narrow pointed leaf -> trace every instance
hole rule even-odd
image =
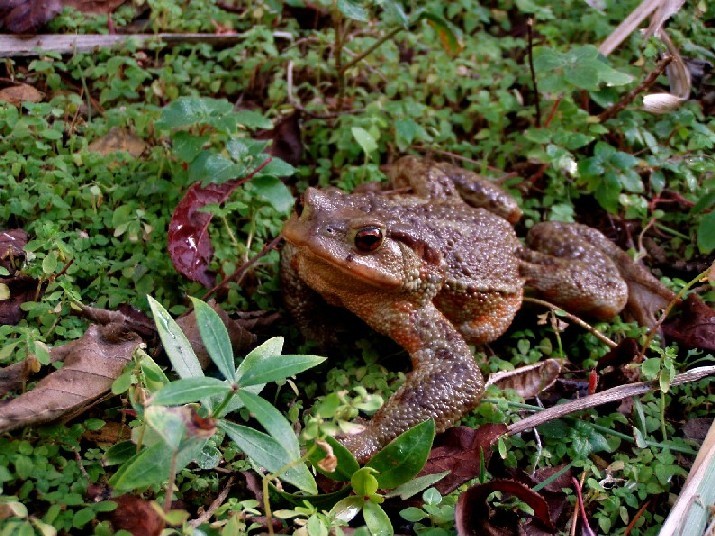
[[[191,297],[194,308],[197,323],[201,336],[202,341],[210,357],[224,377],[232,382],[236,380],[236,369],[233,354],[233,350],[226,326],[220,318],[217,312],[205,302]]]
[[[435,433],[435,422],[431,419],[416,426],[399,436],[374,456],[366,466],[376,469],[379,473],[377,477],[380,489],[392,489],[406,482],[418,474],[424,465],[430,452]]]
[[[237,383],[241,387],[263,383],[279,381],[304,371],[325,361],[326,357],[311,355],[275,355],[249,361],[249,356],[244,361],[243,374],[238,376]]]
[[[159,405],[180,405],[198,401],[216,395],[225,395],[232,391],[232,386],[227,382],[209,377],[198,377],[192,378],[180,379],[165,386],[152,397],[151,403]]]
[[[250,459],[256,464],[263,467],[271,473],[276,473],[290,464],[289,468],[278,474],[281,479],[294,485],[305,492],[313,494],[317,494],[317,486],[306,465],[302,463],[291,465],[290,455],[276,440],[266,434],[251,428],[239,425],[222,419],[218,424]]]
[[[300,458],[300,452],[298,440],[288,420],[272,405],[267,401],[257,395],[246,390],[239,390],[238,396],[245,406],[274,439],[278,441],[288,453],[292,460],[296,460]]]
[[[174,369],[181,378],[203,377],[203,371],[190,343],[178,325],[160,303],[155,300],[150,296],[146,296],[154,316],[154,320],[165,350],[171,362]]]

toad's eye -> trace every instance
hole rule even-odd
[[[382,228],[372,225],[361,228],[357,231],[354,237],[354,243],[355,247],[359,252],[366,253],[372,252],[378,249],[382,244],[384,236]]]

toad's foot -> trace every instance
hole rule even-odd
[[[521,264],[520,271],[528,286],[540,293],[547,299],[572,312],[581,313],[600,319],[610,319],[626,307],[627,313],[644,326],[654,326],[656,312],[667,304],[675,295],[642,266],[636,263],[623,251],[598,231],[580,224],[556,222],[544,222],[535,226],[527,235],[527,247],[520,251]]]

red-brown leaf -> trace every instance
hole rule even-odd
[[[33,33],[62,10],[63,4],[61,0],[0,0],[0,28],[4,28],[13,33]]]
[[[447,494],[463,483],[479,475],[482,465],[482,457],[485,467],[488,462],[492,451],[492,447],[497,438],[505,433],[507,429],[504,424],[486,424],[477,429],[466,427],[455,427],[448,430],[437,439],[441,444],[433,448],[427,461],[420,475],[433,474],[447,471],[449,474],[434,486],[443,494]]]
[[[538,532],[549,534],[555,534],[555,529],[551,520],[549,508],[545,500],[540,495],[521,483],[511,480],[495,480],[490,482],[473,486],[462,494],[459,499],[455,511],[455,518],[457,533],[461,536],[506,535],[527,534],[522,525],[522,519],[512,511],[491,509],[487,501],[488,496],[495,491],[514,496],[524,502],[533,509],[534,513],[533,519],[536,523]],[[530,533],[536,534],[535,530]]]
[[[235,188],[241,183],[238,179],[220,184],[209,184],[203,187],[198,182],[192,185],[177,206],[172,216],[168,232],[168,249],[173,264],[177,271],[191,280],[199,282],[207,288],[213,287],[215,283],[215,274],[209,270],[209,264],[213,254],[213,250],[208,232],[208,228],[212,215],[200,210],[207,205],[224,202]]]
[[[668,339],[678,342],[681,347],[692,348],[699,348],[711,352],[715,351],[715,311],[706,305],[697,295],[691,294],[680,306],[681,315],[673,320],[668,320],[663,327],[663,332]]]

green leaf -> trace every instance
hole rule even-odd
[[[698,225],[697,232],[697,242],[698,248],[702,254],[710,254],[715,248],[715,210],[702,216]]]
[[[232,345],[225,325],[216,311],[205,302],[192,297],[191,300],[194,307],[196,322],[199,329],[202,341],[210,357],[221,373],[226,379],[232,382],[236,381],[236,366],[234,360]]]
[[[185,378],[169,383],[152,396],[151,401],[152,404],[167,406],[173,406],[185,404],[198,401],[212,396],[221,395],[225,396],[233,390],[230,383],[215,378],[201,377]]]
[[[369,22],[369,11],[353,0],[338,0],[336,4],[337,9],[342,13],[344,17],[361,22]]]
[[[311,355],[275,355],[267,357],[257,358],[252,358],[249,354],[246,358],[239,369],[237,381],[238,385],[242,387],[270,382],[280,381],[313,367],[325,361],[326,357]]]
[[[162,111],[160,118],[155,124],[157,128],[179,128],[204,123],[210,123],[211,117],[219,117],[223,115],[228,114],[233,110],[233,105],[226,100],[220,99],[201,98],[191,97],[180,97],[165,107]]]
[[[385,447],[372,458],[366,466],[374,468],[379,472],[378,479],[381,489],[392,489],[408,481],[418,474],[426,462],[435,434],[435,426],[434,421],[430,419],[410,429],[399,436]]]
[[[186,163],[192,162],[202,151],[204,146],[209,139],[209,136],[196,136],[184,131],[178,131],[172,137],[172,150],[179,160]]]
[[[108,480],[114,490],[121,493],[148,486],[162,483],[168,478],[171,465],[172,457],[167,451],[165,443],[158,443],[143,450],[128,461]],[[176,470],[179,471],[199,455],[207,439],[203,438],[193,438],[182,445],[176,460]]]
[[[405,28],[407,28],[409,24],[409,20],[400,2],[393,0],[377,0],[377,2],[383,10],[386,22],[396,24]]]
[[[410,480],[398,486],[385,495],[387,497],[399,496],[402,500],[406,500],[415,495],[423,491],[442,479],[449,474],[449,470],[444,472],[424,475]]]
[[[136,454],[136,445],[130,440],[125,440],[111,446],[107,450],[102,458],[102,464],[105,466],[118,465],[124,463]]]
[[[289,189],[277,177],[265,173],[265,167],[259,175],[254,177],[251,182],[252,185],[260,197],[267,201],[277,211],[283,213],[289,212],[294,203],[294,199]]]
[[[354,496],[349,496],[337,502],[330,512],[331,516],[343,521],[348,522],[352,520],[362,509],[366,501],[362,497]]]
[[[404,519],[413,523],[419,521],[428,517],[427,513],[420,509],[415,507],[409,507],[404,509],[399,512],[400,517]]]
[[[201,153],[189,166],[188,173],[189,179],[193,182],[200,182],[204,185],[208,183],[223,183],[241,176],[245,170],[245,166],[237,164],[223,156],[206,151]]]
[[[378,148],[377,143],[375,139],[368,131],[361,127],[352,127],[352,134],[354,138],[361,147],[364,153],[368,156]]]
[[[389,518],[380,505],[370,501],[366,501],[363,507],[363,518],[368,529],[373,536],[392,536],[394,531]]]
[[[74,513],[72,524],[73,528],[81,528],[93,519],[94,519],[96,514],[94,510],[90,508],[82,508]]]
[[[428,11],[421,11],[418,15],[417,20],[425,20],[430,27],[436,32],[443,49],[448,53],[454,56],[460,53],[463,48],[460,38],[455,28],[447,20]]]
[[[236,111],[233,115],[237,124],[249,129],[271,129],[273,125],[270,119],[266,118],[262,113],[254,110],[243,109]]]
[[[253,417],[268,431],[269,435],[278,441],[288,453],[291,457],[293,461],[300,458],[300,450],[298,440],[289,422],[275,407],[265,400],[257,395],[248,391],[240,390],[237,395],[242,401],[247,409],[251,412]]]
[[[203,377],[204,375],[199,362],[188,340],[178,325],[160,303],[155,300],[150,296],[147,296],[148,301],[154,317],[154,321],[163,344],[165,351],[171,362],[174,369],[181,378]]]
[[[243,426],[224,420],[220,420],[218,425],[253,462],[272,473],[282,472],[278,474],[280,478],[294,485],[305,492],[313,494],[317,494],[317,486],[306,465],[302,463],[291,465],[291,457],[281,444],[268,435],[251,428]]]
[[[252,163],[257,165],[266,160],[270,156],[264,153],[267,147],[269,142],[264,140],[256,140],[249,138],[234,138],[229,139],[226,145],[226,149],[231,157],[237,162]]]
[[[658,375],[661,369],[661,360],[657,358],[647,358],[642,364],[641,371],[647,380],[654,380]]]
[[[367,497],[375,494],[379,488],[378,481],[375,477],[377,470],[368,466],[361,468],[353,474],[350,481],[354,491],[358,496]]]
[[[165,445],[169,447],[170,451],[174,452],[178,450],[180,443],[185,434],[186,426],[182,417],[178,412],[174,411],[170,408],[152,405],[145,409],[145,418],[146,422],[152,429],[158,433]]]
[[[279,158],[274,156],[270,162],[263,167],[259,173],[259,175],[289,176],[294,174],[297,171],[295,167]]]

